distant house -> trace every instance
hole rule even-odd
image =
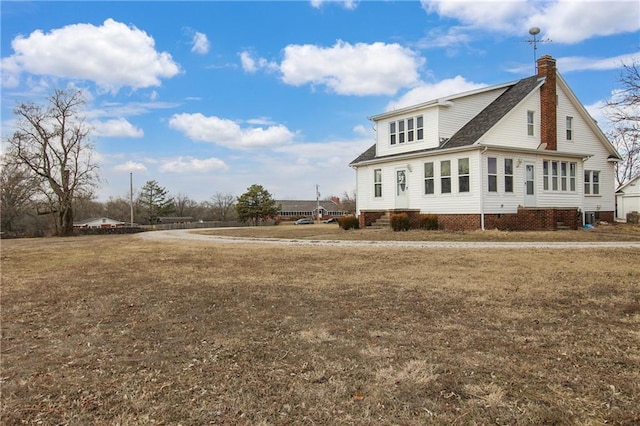
[[[118,221],[107,217],[100,217],[96,218],[92,218],[88,219],[82,221],[74,222],[73,227],[81,229],[82,228],[114,228],[121,227],[125,226],[125,222]]]
[[[333,217],[341,217],[345,215],[345,213],[340,206],[339,200],[334,198],[330,200],[322,200],[318,202],[317,200],[276,200],[276,206],[281,206],[281,210],[277,219],[284,220],[292,220],[303,217],[318,219],[318,204],[320,213],[319,218],[321,219],[325,219]]]
[[[621,157],[557,71],[555,59],[545,54],[537,60],[537,74],[523,79],[437,99],[370,117],[376,127],[376,143],[349,164],[356,170],[357,208],[361,228],[380,222],[388,222],[388,215],[406,213],[415,224],[419,222],[421,214],[436,214],[441,229],[494,229],[531,230],[576,228],[592,220],[613,221],[615,212],[615,182],[614,167]]]
[[[640,175],[637,176],[618,188],[616,192],[617,210],[617,219],[626,220],[627,214],[633,212],[640,213]]]

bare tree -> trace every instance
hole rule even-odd
[[[128,197],[119,197],[115,198],[111,197],[103,204],[103,210],[105,215],[113,219],[118,220],[124,222],[130,222],[131,212],[131,206],[130,201]],[[137,211],[139,206],[135,203],[136,212],[135,217],[141,217],[144,213],[141,211]]]
[[[86,192],[74,197],[73,204],[74,217],[80,219],[79,220],[97,217],[105,215],[104,204],[95,200],[96,196],[93,192]]]
[[[194,212],[198,204],[195,200],[191,199],[189,196],[179,193],[174,198],[175,212],[176,216],[183,217],[189,216],[194,217]]]
[[[48,193],[55,205],[56,231],[59,236],[72,235],[74,218],[73,205],[74,197],[91,190],[97,182],[97,166],[92,160],[93,147],[89,141],[89,128],[84,123],[84,119],[79,116],[79,109],[85,104],[81,91],[56,90],[47,100],[48,104],[43,106],[32,103],[23,103],[14,108],[14,114],[18,117],[15,132],[8,142],[17,161],[25,165],[28,170],[42,180]]]
[[[345,191],[342,198],[340,203],[343,210],[346,214],[355,214],[356,210],[356,192],[354,189],[351,194]]]
[[[613,129],[608,136],[622,157],[622,161],[616,164],[616,182],[619,186],[629,181],[636,176],[640,174],[640,133],[637,123],[631,127],[625,126],[623,122],[615,124]]]
[[[11,155],[4,156],[0,172],[0,216],[1,222],[0,227],[3,233],[12,234],[25,232],[23,224],[25,216],[29,215],[30,210],[33,216],[35,213],[35,206],[34,201],[39,188],[38,182],[23,164],[13,161]]]
[[[235,202],[236,197],[229,193],[223,194],[218,192],[212,196],[210,203],[211,207],[213,211],[213,216],[215,220],[226,221],[231,220],[235,218],[235,212],[233,207]]]
[[[610,139],[624,160],[616,165],[616,177],[618,185],[623,184],[640,173],[640,75],[639,64],[635,62],[623,65],[623,70],[618,81],[621,87],[615,91],[613,97],[607,102],[606,109],[607,116],[614,124],[614,128],[609,134]]]

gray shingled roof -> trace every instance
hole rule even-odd
[[[318,201],[314,200],[276,200],[276,206],[281,205],[282,207],[281,211],[314,211],[317,207]],[[340,207],[334,202],[330,200],[320,200],[319,204],[321,208],[323,208],[327,211],[341,211]]]
[[[520,80],[510,86],[507,90],[467,123],[448,140],[438,147],[414,151],[412,153],[430,152],[444,149],[455,148],[473,145],[476,142],[539,85],[540,79],[537,75]],[[379,157],[376,157],[376,145],[374,144],[349,164],[354,165],[375,159],[392,158],[399,155],[405,155],[406,153],[393,154]]]
[[[533,76],[518,81],[467,123],[447,141],[440,148],[449,148],[466,146],[474,144],[478,140],[509,112],[516,106],[533,90],[538,86],[539,80],[538,76]]]

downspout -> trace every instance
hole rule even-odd
[[[576,177],[576,181],[579,175],[580,176],[582,177],[582,183],[580,186],[582,194],[581,201],[580,210],[581,208],[582,224],[583,227],[586,223],[586,214],[584,206],[585,199],[584,188],[584,183],[585,165],[586,161],[587,161],[594,155],[589,155],[582,158],[582,168],[581,173],[577,176]]]
[[[484,190],[485,186],[484,175],[485,177],[484,168],[484,154],[487,150],[489,148],[485,146],[480,153],[480,192],[479,190],[480,198],[480,202],[481,224],[481,230],[485,232],[485,223],[484,202]]]

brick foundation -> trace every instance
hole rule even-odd
[[[361,211],[359,217],[359,226],[361,230],[369,226],[386,213],[386,211]]]
[[[575,230],[582,226],[582,217],[577,208],[519,208],[517,213],[501,214],[484,214],[485,229],[494,229],[514,231],[535,231],[556,230],[562,228]],[[438,214],[438,225],[441,230],[476,230],[482,228],[481,215],[477,214]],[[386,213],[383,211],[361,211],[359,219],[361,228],[366,228]],[[410,217],[412,229],[419,227],[420,212],[413,210],[404,211],[394,210],[391,214],[405,213]],[[599,220],[613,222],[614,212],[599,212]]]

